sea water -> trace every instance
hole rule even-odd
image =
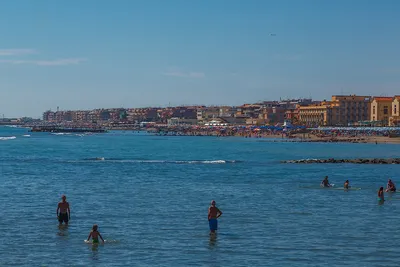
[[[90,135],[31,133],[26,129],[2,127],[0,131],[0,266],[17,266],[399,266],[400,195],[386,195],[387,201],[381,206],[377,201],[377,188],[385,185],[389,177],[400,184],[399,165],[301,164],[281,164],[281,160],[316,158],[400,157],[399,146],[386,144],[283,143],[279,140],[229,137],[163,137],[129,131]],[[208,231],[207,210],[211,200],[215,200],[223,213],[216,238],[210,238]],[[58,226],[56,208],[62,194],[66,195],[71,207],[71,221],[67,228]],[[351,185],[363,189],[351,191],[320,189],[319,184],[325,175],[340,188],[347,178]],[[96,247],[82,241],[87,238],[93,224],[98,224],[100,233],[110,242]]]

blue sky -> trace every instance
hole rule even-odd
[[[226,104],[231,105],[290,97],[312,97],[316,99],[330,98],[332,94],[392,95],[400,93],[400,1],[322,0],[307,1],[229,0],[121,0],[115,1],[95,0],[45,1],[3,0],[0,6],[0,113],[6,116],[40,116],[43,111],[49,109],[90,109],[102,107],[134,107],[191,104]]]

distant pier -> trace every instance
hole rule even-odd
[[[88,132],[93,133],[103,133],[107,132],[106,130],[102,128],[86,127],[83,128],[79,127],[68,127],[50,126],[33,126],[30,131],[33,132],[43,132],[62,133],[84,133]]]

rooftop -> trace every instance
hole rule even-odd
[[[393,99],[393,97],[374,97],[374,100],[381,101],[392,101]]]

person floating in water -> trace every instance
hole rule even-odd
[[[387,192],[396,192],[396,187],[394,183],[393,183],[391,179],[389,179],[387,185],[386,193]]]
[[[383,187],[380,187],[379,191],[378,192],[378,201],[382,202],[386,201],[384,199],[384,192]]]
[[[99,236],[102,241],[104,244],[104,240],[101,235],[98,231],[98,225],[94,224],[91,231],[88,236],[87,241],[89,241],[91,237],[92,239],[92,243],[94,244],[98,244],[99,242]]]
[[[349,180],[346,180],[344,184],[344,188],[347,189],[351,188],[350,187],[349,184]]]
[[[56,211],[58,219],[60,225],[64,222],[67,226],[70,219],[70,209],[69,204],[66,200],[66,196],[64,195],[61,196],[62,201],[58,203],[57,211]]]
[[[329,184],[328,176],[325,176],[324,180],[321,182],[321,186],[324,187],[331,187],[330,182]]]
[[[210,230],[210,234],[212,234],[216,232],[218,228],[218,220],[217,220],[222,214],[222,212],[216,207],[216,203],[214,200],[211,202],[211,206],[209,207],[208,214],[209,226]]]

